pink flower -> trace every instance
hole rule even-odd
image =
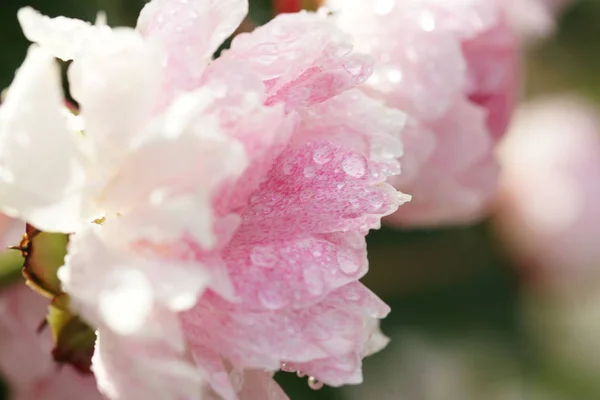
[[[103,398],[98,392],[95,386],[95,379],[91,376],[83,376],[70,367],[59,368],[52,359],[50,354],[53,344],[50,332],[47,328],[38,334],[38,329],[46,316],[48,303],[45,299],[28,288],[24,284],[20,283],[0,291],[0,373],[9,383],[10,400],[99,400]]]
[[[515,257],[533,272],[534,277],[553,285],[572,287],[574,282],[584,283],[597,275],[596,271],[600,254],[596,240],[600,232],[600,209],[598,201],[600,197],[600,124],[595,108],[581,99],[569,96],[537,100],[522,107],[517,114],[513,128],[503,144],[500,153],[503,170],[502,189],[495,220],[502,238]]]
[[[48,19],[27,8],[19,13],[26,36],[41,47],[31,50],[0,112],[0,148],[7,154],[44,154],[37,145],[54,146],[64,155],[46,168],[26,169],[18,157],[0,163],[11,175],[0,176],[0,188],[10,187],[14,196],[1,205],[15,216],[44,223],[44,229],[73,232],[60,278],[76,309],[99,331],[93,366],[100,390],[111,399],[151,398],[183,399],[214,395],[229,400],[286,399],[271,377],[280,368],[299,370],[325,383],[336,386],[361,382],[361,358],[383,348],[388,341],[377,328],[390,309],[358,281],[367,271],[365,235],[407,199],[384,181],[400,171],[397,159],[403,150],[397,136],[406,121],[404,115],[354,89],[368,78],[373,66],[369,57],[352,52],[352,40],[325,19],[313,14],[282,15],[251,34],[239,35],[222,58],[210,61],[218,45],[236,28],[248,9],[245,0],[153,0],[142,10],[137,29],[115,29],[64,18]],[[56,70],[48,53],[74,60],[68,73],[72,90],[82,109],[78,118],[65,120]],[[58,144],[41,134],[41,123],[53,127]],[[46,190],[53,196],[25,197],[30,189]],[[9,127],[26,139],[24,144],[6,133]],[[73,172],[56,180],[57,166]],[[97,224],[90,223],[97,215],[105,218]]]
[[[402,174],[389,180],[399,189],[413,196],[413,200],[388,219],[397,225],[431,225],[465,223],[478,219],[484,214],[497,183],[498,169],[492,150],[506,129],[517,93],[517,45],[499,2],[487,0],[410,0],[406,1],[380,0],[372,2],[360,0],[329,0],[327,6],[338,26],[354,37],[357,50],[373,55],[377,61],[374,73],[361,88],[370,97],[384,101],[386,105],[405,111],[409,116],[408,128],[402,133],[404,149]]]
[[[545,38],[553,34],[556,28],[556,20],[567,7],[574,3],[574,0],[509,0],[507,4],[509,12],[509,18],[510,22],[524,39],[528,41],[532,41]]]

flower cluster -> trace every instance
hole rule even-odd
[[[21,218],[42,231],[70,233],[67,257],[58,274],[73,309],[96,329],[97,340],[91,366],[101,392],[110,399],[152,398],[180,399],[211,395],[226,399],[286,398],[270,377],[279,369],[302,371],[313,386],[360,383],[362,358],[384,347],[388,340],[379,332],[378,322],[390,309],[358,281],[367,271],[365,235],[406,199],[384,181],[400,170],[397,159],[403,150],[397,136],[406,121],[403,115],[353,88],[367,80],[372,70],[371,58],[352,52],[352,40],[323,18],[312,14],[283,15],[249,34],[238,35],[228,51],[213,62],[212,54],[240,23],[248,8],[245,0],[153,0],[143,9],[136,28],[110,28],[100,19],[95,25],[67,18],[48,18],[27,7],[18,13],[26,37],[34,42],[0,110],[1,209],[10,216]],[[59,69],[53,57],[68,61],[68,85],[79,109],[76,116],[65,107]]]
[[[333,0],[310,3],[320,11],[282,14],[251,32],[235,35],[228,49],[214,56],[225,40],[237,32],[248,11],[248,0],[151,0],[142,10],[135,28],[110,28],[101,14],[95,24],[64,17],[50,18],[28,7],[17,14],[25,36],[33,43],[0,108],[0,212],[27,223],[27,231],[61,234],[69,246],[52,271],[52,291],[38,281],[26,257],[24,273],[31,284],[52,299],[50,310],[78,321],[95,341],[93,357],[83,360],[96,379],[79,377],[71,368],[57,379],[49,358],[28,373],[8,374],[18,399],[51,398],[279,400],[288,398],[272,377],[279,370],[307,376],[311,388],[361,383],[363,359],[388,344],[378,325],[390,308],[359,281],[368,271],[365,236],[384,219],[399,226],[432,226],[472,222],[484,216],[497,186],[499,169],[493,152],[507,128],[518,93],[518,24],[514,3],[500,0]],[[57,353],[48,336],[34,336],[44,313],[44,301],[17,285],[2,293],[0,300],[0,370],[7,375],[8,364],[28,365],[38,351],[25,355],[17,339],[40,342],[40,352]],[[294,11],[302,2],[278,2],[281,11]],[[63,339],[64,327],[51,326],[55,342]],[[58,390],[66,378],[73,392]],[[61,80],[61,66],[67,66],[67,82]]]

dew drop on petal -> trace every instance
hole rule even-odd
[[[316,176],[317,171],[315,167],[311,165],[308,165],[304,168],[303,173],[306,178],[312,178]]]
[[[260,267],[267,268],[273,268],[278,261],[278,257],[274,250],[271,246],[256,246],[251,250],[250,255],[251,262],[255,265]]]
[[[288,160],[283,163],[282,170],[285,175],[289,175],[292,174],[293,168],[293,164]]]
[[[315,163],[323,165],[331,161],[334,155],[334,152],[332,148],[328,145],[321,145],[315,152],[313,156],[313,160]]]
[[[311,377],[308,378],[308,385],[311,389],[315,390],[319,390],[323,388],[324,384],[316,379],[316,378],[311,376]]]
[[[292,373],[296,372],[296,370],[292,367],[287,364],[287,363],[281,363],[280,369],[282,370],[280,371]]]
[[[344,248],[337,251],[337,261],[342,272],[349,275],[355,274],[360,268],[360,263],[359,263],[355,254],[352,250]]]
[[[275,310],[283,308],[287,304],[287,300],[284,295],[274,288],[266,288],[260,291],[258,295],[259,299],[265,308]]]
[[[357,178],[360,178],[364,176],[366,172],[366,162],[364,158],[360,155],[354,153],[346,156],[342,162],[342,168],[347,175]]]
[[[360,61],[356,60],[349,60],[344,64],[344,68],[352,75],[355,76],[359,76],[363,71],[363,65]]]
[[[296,375],[300,378],[304,378],[306,375],[307,374],[301,371],[299,369],[296,373]]]

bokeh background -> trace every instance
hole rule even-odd
[[[591,400],[600,398],[600,305],[568,305],[544,293],[527,263],[512,261],[489,220],[474,226],[450,229],[401,231],[385,228],[368,236],[371,270],[364,282],[389,303],[394,311],[383,324],[383,331],[392,338],[390,347],[365,361],[365,384],[359,387],[311,391],[305,381],[291,374],[280,374],[278,378],[292,399],[381,400]],[[555,37],[528,48],[525,65],[526,76],[523,98],[532,98],[565,91],[578,93],[597,102],[600,98],[600,0],[580,0],[562,17]],[[65,15],[94,21],[98,9],[106,11],[110,25],[133,25],[144,0],[1,0],[0,8],[0,88],[7,87],[24,57],[28,44],[17,25],[16,12],[21,6],[30,5],[49,15]],[[270,0],[251,0],[251,20],[261,24],[271,17]],[[571,318],[586,307],[587,313],[583,318]]]

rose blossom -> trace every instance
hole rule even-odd
[[[49,19],[28,8],[19,13],[26,36],[40,46],[33,48],[10,89],[6,104],[0,109],[1,189],[12,195],[2,203],[3,209],[45,230],[73,232],[60,278],[76,309],[99,331],[92,367],[102,393],[113,399],[147,398],[176,399],[216,396],[226,399],[286,399],[270,376],[281,367],[306,372],[315,388],[317,380],[335,386],[362,381],[361,359],[385,346],[387,339],[379,332],[378,322],[390,309],[358,281],[368,269],[364,236],[405,199],[384,181],[400,170],[396,159],[403,150],[396,136],[404,124],[404,115],[353,89],[370,76],[372,65],[370,58],[352,52],[352,40],[318,15],[303,14],[281,16],[252,33],[239,35],[224,56],[211,62],[211,54],[238,25],[248,9],[244,0],[153,0],[142,11],[136,30],[103,26],[64,18]],[[79,117],[65,116],[56,68],[48,53],[74,61],[69,68],[70,91],[81,107]],[[24,157],[39,159],[37,168],[25,168]]]
[[[600,123],[597,110],[583,99],[572,96],[559,96],[532,101],[522,106],[517,114],[511,131],[501,146],[500,157],[504,171],[496,215],[494,220],[503,240],[513,255],[538,278],[547,283],[571,288],[574,282],[584,283],[596,281],[600,251],[597,245],[597,238],[600,233],[600,208],[598,202],[600,190]]]
[[[370,97],[384,101],[386,105],[405,111],[409,117],[408,127],[401,135],[405,146],[402,161],[402,174],[392,178],[389,182],[414,197],[412,201],[388,219],[392,224],[416,226],[467,223],[483,217],[497,185],[498,167],[493,152],[495,145],[506,129],[517,93],[517,44],[505,17],[502,2],[486,0],[399,0],[330,0],[322,11],[331,11],[331,17],[342,30],[354,36],[357,49],[375,57],[378,61],[373,74],[361,88]]]

